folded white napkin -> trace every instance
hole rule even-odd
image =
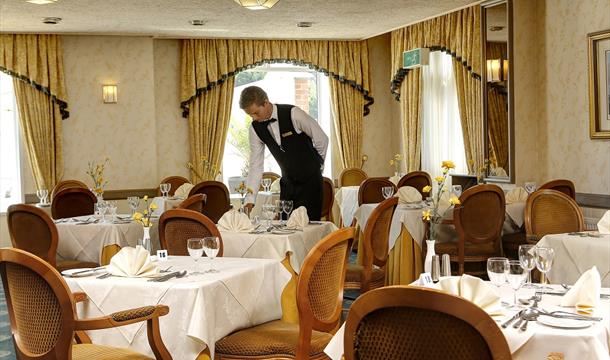
[[[607,210],[600,220],[597,224],[598,230],[600,234],[610,234],[610,210]]]
[[[411,203],[422,202],[422,196],[420,192],[416,188],[409,186],[404,186],[399,188],[395,196],[399,198],[398,199],[399,204]]]
[[[150,261],[149,253],[141,246],[139,245],[134,248],[132,247],[125,247],[112,257],[110,263],[107,267],[107,271],[113,275],[125,277],[148,277],[159,273],[158,267]]]
[[[184,199],[187,198],[190,191],[194,186],[193,184],[189,183],[184,183],[175,190],[174,195],[175,197],[184,198]]]
[[[561,306],[570,307],[574,306],[579,314],[592,315],[599,303],[600,296],[601,282],[600,275],[595,265],[584,273],[583,273],[570,290],[562,297]]]
[[[308,217],[306,208],[304,206],[300,206],[300,207],[294,210],[291,215],[286,224],[287,228],[299,229],[303,229],[309,222],[309,218]]]
[[[395,185],[397,185],[401,177],[397,175],[395,175],[389,178],[389,180]]]
[[[491,315],[502,315],[501,298],[496,292],[492,285],[489,284],[478,278],[468,275],[463,275],[460,277],[449,277],[441,279],[438,284],[441,290],[453,295],[459,296],[474,303],[475,304]]]
[[[280,186],[280,182],[281,178],[275,179],[272,183],[270,188],[271,192],[275,193],[279,193],[281,190]]]
[[[251,222],[247,215],[236,210],[229,210],[219,219],[218,223],[218,227],[223,230],[237,232],[249,232],[253,227]]]
[[[508,175],[506,171],[501,167],[496,167],[491,170],[491,174],[494,176],[503,177],[508,177]]]
[[[526,191],[523,187],[517,187],[507,192],[505,196],[505,200],[507,204],[521,202],[526,202],[528,197],[528,193]]]

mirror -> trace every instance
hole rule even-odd
[[[512,5],[511,0],[494,0],[481,3],[481,10],[482,44],[481,48],[483,69],[481,74],[485,153],[487,162],[486,181],[495,182],[514,182],[515,177],[514,156],[513,92],[512,22]]]

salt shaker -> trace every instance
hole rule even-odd
[[[432,256],[431,267],[431,277],[433,282],[435,283],[439,281],[440,279],[440,258],[437,254]]]
[[[442,257],[441,275],[442,277],[446,277],[451,276],[451,272],[450,255],[448,254],[443,254]]]

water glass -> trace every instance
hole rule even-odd
[[[286,213],[286,219],[288,219],[293,209],[293,201],[291,200],[285,200],[283,206],[283,212]]]
[[[271,179],[267,178],[265,178],[261,180],[261,185],[262,185],[265,192],[269,192],[270,190],[271,183]]]
[[[535,245],[526,244],[528,245],[520,245],[518,251],[520,264],[527,272],[527,280],[525,285],[522,286],[525,288],[537,288],[537,286],[531,283],[531,270],[533,270],[535,266]]]
[[[204,239],[198,238],[189,238],[187,241],[187,247],[189,255],[194,259],[195,263],[195,268],[197,268],[197,263],[198,259],[202,257],[204,251],[203,240]],[[195,272],[190,273],[194,275],[197,274],[202,274],[201,272],[197,271],[195,271]]]
[[[276,210],[276,206],[272,204],[264,204],[262,207],[262,212],[263,218],[267,220],[267,228],[271,227],[271,223],[275,215]]]
[[[110,216],[111,214],[111,221],[112,223],[116,222],[117,218],[116,220],[117,213],[116,215],[117,209],[117,203],[114,201],[109,201],[107,202],[107,206]]]
[[[536,267],[546,278],[546,274],[549,272],[552,267],[554,259],[554,250],[549,247],[543,247],[537,246],[534,251],[535,255],[535,259]],[[543,288],[543,294],[546,289],[547,288]]]
[[[382,187],[382,194],[384,198],[384,199],[388,199],[393,196],[394,192],[394,187],[388,186],[384,187]]]
[[[104,223],[106,222],[105,215],[108,209],[108,205],[106,201],[102,200],[99,200],[96,205],[97,206],[98,214],[99,215],[101,216],[102,223]]]
[[[492,257],[487,259],[487,272],[490,282],[494,285],[499,289],[507,280],[507,274],[509,271],[509,259],[502,257]]]
[[[140,201],[139,197],[135,196],[131,196],[127,198],[129,206],[131,210],[131,216],[133,217],[139,206],[139,201]]]
[[[509,260],[509,270],[507,275],[507,279],[509,284],[514,291],[514,296],[512,308],[519,308],[517,301],[517,292],[521,286],[525,283],[528,273],[528,271],[522,267],[520,260]]]
[[[207,272],[211,273],[215,273],[220,272],[213,267],[213,261],[219,251],[220,247],[220,242],[219,237],[213,236],[211,237],[207,237],[203,238],[203,248],[207,257],[210,258],[210,268]]]
[[[284,200],[276,200],[275,203],[275,212],[278,220],[282,221],[282,217],[284,202]]]
[[[37,196],[39,199],[39,204],[41,205],[45,205],[47,204],[48,190],[46,189],[38,189],[36,192]]]
[[[162,193],[163,197],[167,197],[169,192],[171,189],[171,184],[167,183],[164,183],[160,184],[160,189]]]
[[[528,194],[532,194],[537,189],[537,185],[536,182],[525,182],[524,185],[524,187],[526,191]]]
[[[452,187],[452,191],[455,196],[459,198],[461,196],[462,192],[462,186],[460,185],[453,185]]]

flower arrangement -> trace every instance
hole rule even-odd
[[[200,162],[201,160],[201,167],[203,170],[204,174],[209,174],[212,179],[215,179],[220,173],[220,169],[216,166],[212,165],[212,163],[206,156],[202,156]],[[206,179],[202,174],[198,172],[196,166],[190,161],[186,163],[187,170],[188,168],[194,175],[200,179]]]
[[[85,173],[90,176],[93,182],[93,186],[92,190],[96,196],[101,197],[104,191],[104,187],[107,185],[108,181],[104,179],[104,174],[105,166],[109,163],[109,158],[105,158],[104,162],[97,164],[92,162],[88,162],[88,169]]]
[[[242,181],[235,189],[235,191],[241,195],[241,199],[242,207],[245,201],[245,197],[249,194],[253,194],[253,190],[245,185],[245,182]]]
[[[138,212],[135,212],[132,219],[147,228],[151,227],[152,223],[151,219],[153,212],[157,209],[157,205],[154,203],[148,204],[148,200],[149,200],[146,194],[143,199],[145,205],[145,209],[142,213]]]
[[[441,197],[446,190],[445,185],[448,174],[450,170],[455,168],[455,164],[451,161],[443,161],[442,163],[443,175],[435,177],[434,180],[437,185],[436,193],[432,197],[433,205],[432,209],[423,210],[422,217],[423,221],[430,223],[430,230],[429,239],[436,239],[437,233],[436,227],[441,223],[445,215],[452,207],[460,204],[458,197],[452,194],[449,200],[450,206],[441,213],[439,208]],[[421,190],[427,194],[433,191],[431,186],[426,186]]]
[[[389,160],[389,165],[394,167],[395,176],[396,175],[398,175],[400,171],[400,167],[401,161],[403,158],[401,154],[395,154],[393,158]]]

